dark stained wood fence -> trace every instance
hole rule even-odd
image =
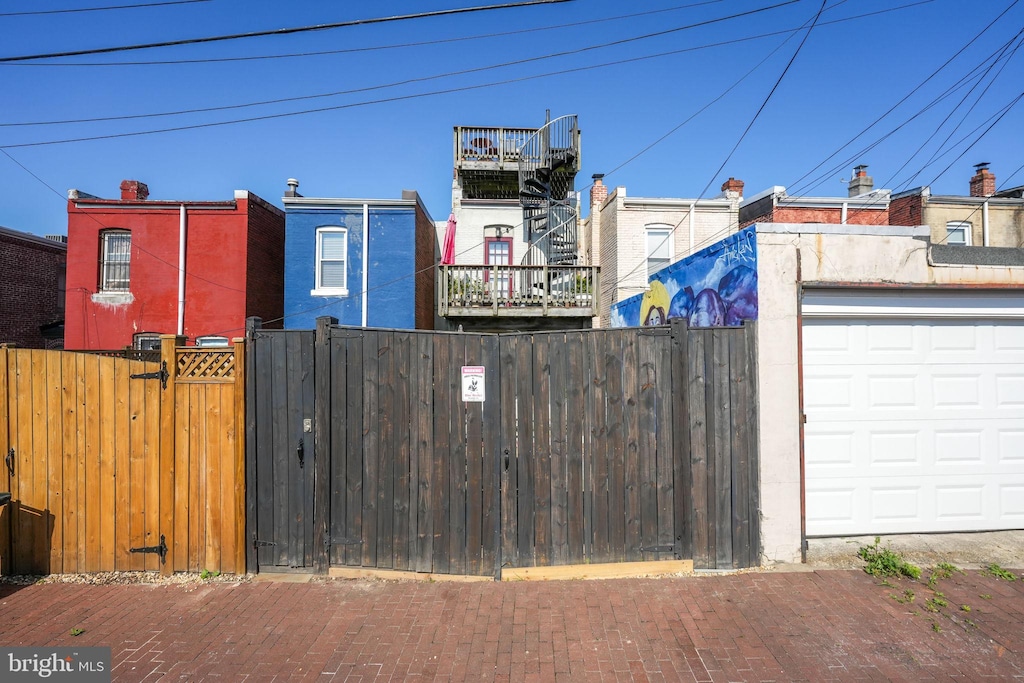
[[[249,491],[250,567],[325,571],[335,565],[458,574],[499,575],[500,568],[668,559],[693,559],[696,567],[744,567],[759,564],[756,397],[753,327],[708,330],[671,327],[491,335],[343,328],[320,318],[316,332],[256,330],[251,335],[249,378]],[[484,366],[486,399],[481,403],[462,401],[461,367]]]

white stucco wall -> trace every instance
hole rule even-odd
[[[930,265],[928,261],[928,226],[909,228],[881,226],[782,224],[757,224],[758,289],[758,349],[760,476],[763,551],[766,562],[799,562],[801,554],[800,418],[798,345],[800,288],[817,284],[840,283],[855,286],[892,286],[904,285],[1012,287],[1024,287],[1024,267]]]

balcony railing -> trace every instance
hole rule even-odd
[[[594,266],[569,266],[469,265],[440,266],[439,275],[439,315],[444,316],[499,316],[503,317],[562,316],[588,317],[594,315],[596,310],[596,294],[599,290],[599,268]]]
[[[460,168],[473,164],[491,165],[512,164],[517,166],[513,170],[518,170],[518,166],[520,150],[529,138],[537,132],[537,128],[471,127],[458,126],[454,128],[454,155],[455,166]]]

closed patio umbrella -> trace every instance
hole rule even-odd
[[[448,218],[442,252],[441,265],[454,265],[454,258],[456,223],[454,212]]]

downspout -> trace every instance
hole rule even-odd
[[[688,223],[689,235],[689,254],[694,253],[695,225],[694,214],[696,201],[691,201],[689,205]]]
[[[177,329],[176,333],[179,337],[183,335],[185,304],[185,272],[186,244],[186,228],[187,224],[186,213],[186,205],[181,203],[179,217],[179,263],[178,286],[178,306]]]
[[[982,216],[983,224],[983,246],[987,247],[990,246],[989,223],[989,201],[986,199],[983,204]]]
[[[848,202],[843,201],[841,211],[841,219],[840,223],[844,225],[847,223],[848,207]]]
[[[368,279],[368,252],[369,230],[369,217],[368,204],[364,203],[363,208],[363,228],[364,232],[362,244],[362,285],[361,304],[362,314],[361,323],[362,327],[368,327],[368,314],[367,307],[368,297],[367,293]]]

